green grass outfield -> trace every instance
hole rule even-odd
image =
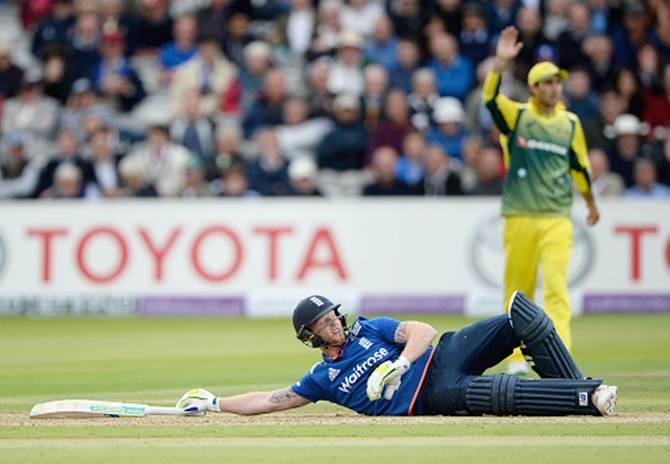
[[[615,417],[513,418],[482,417],[462,418],[366,418],[328,404],[311,405],[288,413],[248,418],[224,414],[201,417],[154,417],[138,419],[49,420],[39,421],[27,419],[33,403],[55,399],[74,398],[128,401],[170,406],[190,387],[205,387],[219,394],[232,394],[254,389],[272,389],[290,385],[318,359],[316,351],[307,349],[294,339],[289,320],[228,319],[0,319],[0,463],[199,463],[204,462],[281,463],[404,462],[582,463],[634,462],[638,464],[670,462],[670,315],[641,316],[587,316],[574,321],[575,355],[584,372],[620,386],[619,408]],[[461,327],[470,320],[450,317],[419,317],[443,331]]]

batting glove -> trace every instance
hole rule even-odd
[[[368,397],[371,401],[375,401],[381,398],[381,394],[385,386],[384,399],[391,400],[394,394],[400,387],[402,375],[408,371],[412,363],[402,355],[393,362],[389,361],[384,362],[373,371],[368,380],[366,392]]]
[[[184,394],[176,404],[176,408],[187,409],[192,409],[195,414],[207,411],[217,412],[221,412],[219,404],[219,397],[204,389],[192,389]]]

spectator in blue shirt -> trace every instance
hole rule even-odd
[[[461,31],[459,35],[459,42],[461,54],[470,60],[475,66],[489,55],[491,36],[487,28],[482,4],[473,2],[469,2],[463,5],[462,15],[463,14]]]
[[[363,53],[364,61],[371,63],[375,63],[383,66],[389,71],[393,69],[397,63],[397,53],[398,39],[394,36],[393,25],[388,16],[382,16],[377,21],[373,30],[372,36],[365,45]]]
[[[635,184],[624,192],[624,197],[630,199],[659,198],[670,198],[670,187],[657,182],[657,170],[653,160],[643,157],[636,159],[634,166],[634,180]]]
[[[67,45],[69,35],[75,23],[74,9],[71,0],[54,0],[52,13],[39,24],[34,34],[31,49],[33,55],[37,56],[41,55],[45,46],[50,45]]]
[[[445,97],[438,100],[435,105],[433,116],[436,126],[430,133],[428,137],[428,143],[433,144],[440,145],[449,156],[462,163],[462,145],[468,134],[463,124],[464,120],[464,112],[462,104],[456,99],[452,97]]]
[[[469,59],[464,57],[459,54],[458,45],[455,39],[450,34],[440,34],[433,37],[430,42],[430,49],[434,58],[430,61],[429,66],[434,73],[436,78],[437,89],[440,96],[451,96],[463,101],[471,88],[473,81],[474,73],[472,64]]]
[[[158,60],[161,67],[161,74],[159,78],[162,84],[166,84],[170,82],[174,70],[180,65],[187,61],[195,55],[197,51],[197,23],[195,17],[188,15],[177,18],[174,24],[174,41],[167,43],[160,48]]]

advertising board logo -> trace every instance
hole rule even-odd
[[[504,288],[504,269],[505,259],[503,241],[504,218],[497,216],[484,221],[477,226],[473,234],[469,249],[469,261],[478,279],[487,287]],[[591,237],[585,225],[573,220],[573,244],[568,273],[568,286],[578,286],[589,274],[595,259],[595,248]],[[542,277],[538,274],[537,285],[541,287]]]

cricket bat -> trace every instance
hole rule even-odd
[[[146,415],[172,415],[176,416],[187,415],[198,415],[198,411],[196,406],[185,408],[150,406],[143,404],[73,399],[67,399],[36,404],[31,410],[30,417],[34,419],[51,418],[63,418],[112,417],[142,417]]]

